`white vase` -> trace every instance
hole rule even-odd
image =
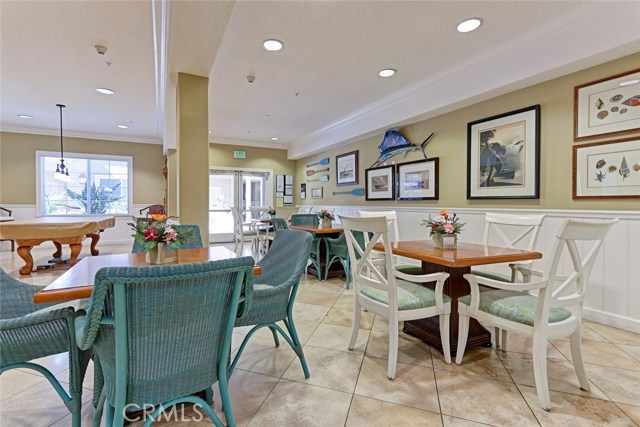
[[[154,264],[164,264],[174,262],[178,260],[178,256],[177,249],[170,248],[166,248],[164,243],[158,243],[157,246],[145,253],[145,259],[147,263]]]
[[[332,220],[326,218],[322,218],[322,228],[328,228],[326,229],[332,228]]]
[[[453,248],[453,249],[457,248],[457,234],[442,234],[436,233],[432,235],[432,239],[434,248]]]

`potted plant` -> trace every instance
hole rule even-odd
[[[457,235],[461,233],[464,223],[460,223],[456,214],[449,215],[446,209],[442,209],[434,219],[430,215],[428,219],[423,221],[421,225],[428,228],[434,247],[439,248],[446,246],[457,247]],[[451,243],[449,244],[445,243],[448,239]]]
[[[180,224],[176,218],[161,214],[153,214],[150,222],[140,219],[135,218],[135,223],[128,223],[134,231],[133,237],[138,243],[142,245],[145,255],[146,261],[153,264],[161,264],[176,261],[178,257],[177,250],[190,239],[193,238],[193,231],[188,229],[178,232],[175,226]]]
[[[332,222],[335,218],[334,214],[331,212],[325,209],[324,209],[317,213],[318,218],[321,220],[321,224],[322,228],[331,228],[332,226]]]

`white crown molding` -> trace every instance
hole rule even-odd
[[[84,132],[69,131],[65,130],[64,137],[89,139],[98,140],[104,140],[135,143],[150,144],[161,144],[161,141],[156,138],[142,138],[123,135],[124,136],[116,136],[109,134],[104,134]],[[53,136],[59,137],[59,130],[12,127],[3,126],[0,130],[2,132]]]
[[[567,18],[542,23],[536,30],[517,36],[490,51],[484,51],[464,62],[425,79],[420,82],[370,104],[317,131],[289,143],[288,158],[297,159],[321,152],[347,142],[352,142],[393,127],[422,120],[503,94],[589,67],[610,60],[639,51],[640,28],[637,24],[637,18],[640,14],[640,2],[592,2]],[[625,31],[599,32],[595,38],[593,28],[627,28]]]
[[[209,137],[209,144],[216,144],[237,146],[240,150],[243,147],[248,147],[267,148],[274,149],[287,150],[287,147],[277,143],[266,142],[250,141],[234,139],[230,139]]]

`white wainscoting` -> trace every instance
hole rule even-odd
[[[492,209],[490,211],[517,214],[529,213],[546,214],[535,250],[547,255],[552,252],[555,241],[555,234],[565,219],[571,218],[597,221],[610,218],[621,218],[608,235],[594,267],[585,301],[584,318],[640,334],[640,211],[607,211]],[[439,208],[398,207],[368,206],[321,206],[321,208],[332,210],[339,215],[358,216],[358,210],[370,210],[379,211],[395,209],[398,215],[400,240],[416,240],[429,238],[427,229],[420,226],[422,220],[427,219],[430,214],[435,215],[439,212]],[[465,226],[458,241],[472,243],[481,243],[483,233],[485,209],[461,208],[449,208],[449,212],[456,212]],[[545,269],[545,258],[535,261],[533,268]],[[500,266],[488,266],[487,269],[499,271]],[[563,266],[569,267],[569,259],[564,259]]]

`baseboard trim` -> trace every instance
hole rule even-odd
[[[583,310],[583,319],[613,327],[637,334],[640,329],[640,321],[629,317],[621,316],[611,313],[585,307]]]

